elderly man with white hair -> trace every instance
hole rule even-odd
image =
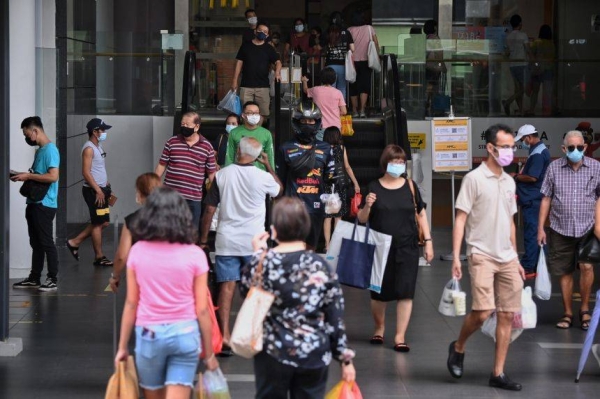
[[[584,330],[589,328],[591,316],[589,302],[594,276],[592,264],[578,262],[577,255],[581,243],[588,234],[593,234],[595,218],[595,205],[600,195],[600,163],[592,158],[584,156],[587,145],[580,131],[571,131],[566,134],[562,148],[566,156],[550,163],[541,190],[543,197],[540,209],[538,229],[538,244],[548,244],[548,266],[552,274],[560,277],[560,282],[565,313],[555,326],[561,329],[567,329],[572,326],[573,318],[572,302],[573,286],[573,274],[576,269],[580,269],[580,283],[581,305],[579,313],[580,328]],[[544,227],[549,214],[550,218],[550,228],[547,236]]]
[[[262,150],[262,146],[254,137],[243,137],[240,142],[236,156],[236,162],[223,168],[217,172],[205,202],[206,207],[202,222],[200,245],[206,248],[210,224],[218,205],[219,209],[215,245],[215,262],[216,280],[219,284],[218,307],[219,324],[223,335],[224,345],[222,354],[226,356],[232,354],[229,344],[230,334],[229,320],[231,305],[237,281],[239,281],[241,269],[250,259],[253,252],[251,241],[254,236],[264,231],[266,213],[265,196],[278,197],[283,190],[282,184],[270,164],[267,156]],[[265,166],[266,172],[255,166],[255,160]]]

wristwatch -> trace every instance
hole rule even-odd
[[[432,241],[432,238],[427,238],[422,241],[428,242],[426,241]]]

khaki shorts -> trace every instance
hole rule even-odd
[[[270,88],[250,88],[240,87],[240,99],[243,107],[244,104],[249,101],[253,101],[258,104],[261,115],[266,117],[270,115]]]
[[[552,275],[561,276],[574,273],[578,265],[578,260],[577,260],[579,249],[587,233],[580,238],[564,236],[549,228],[548,239],[548,268]]]
[[[473,297],[472,310],[480,311],[491,310],[495,309],[502,312],[518,312],[521,308],[521,292],[523,288],[523,281],[519,273],[519,265],[518,258],[506,263],[500,263],[489,257],[481,254],[473,253],[468,259],[469,271],[471,278],[472,295]]]

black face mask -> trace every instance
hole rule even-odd
[[[30,146],[37,146],[37,142],[33,140],[28,137],[25,137],[25,139],[26,143]]]
[[[180,132],[185,138],[189,137],[195,133],[195,132],[194,128],[190,128],[185,126],[181,126],[180,128]]]
[[[299,131],[296,135],[297,138],[300,143],[304,144],[308,144],[312,142],[313,141],[317,131],[316,129],[316,125],[311,125],[307,124],[301,126]]]

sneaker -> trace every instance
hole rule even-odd
[[[362,118],[366,118],[367,116],[365,112],[363,111],[364,112],[360,112],[359,117]]]
[[[353,118],[359,118],[359,114],[358,112],[354,112],[352,115]]]
[[[50,278],[47,278],[44,284],[40,286],[39,286],[38,290],[43,292],[47,292],[56,291],[57,289],[57,281]]]
[[[32,288],[36,288],[40,287],[40,282],[41,281],[33,279],[30,275],[29,277],[17,283],[13,284],[13,288],[20,289]]]
[[[520,391],[522,388],[522,384],[512,381],[507,375],[503,373],[498,376],[494,376],[492,372],[489,381],[489,386],[506,390],[516,391]]]

